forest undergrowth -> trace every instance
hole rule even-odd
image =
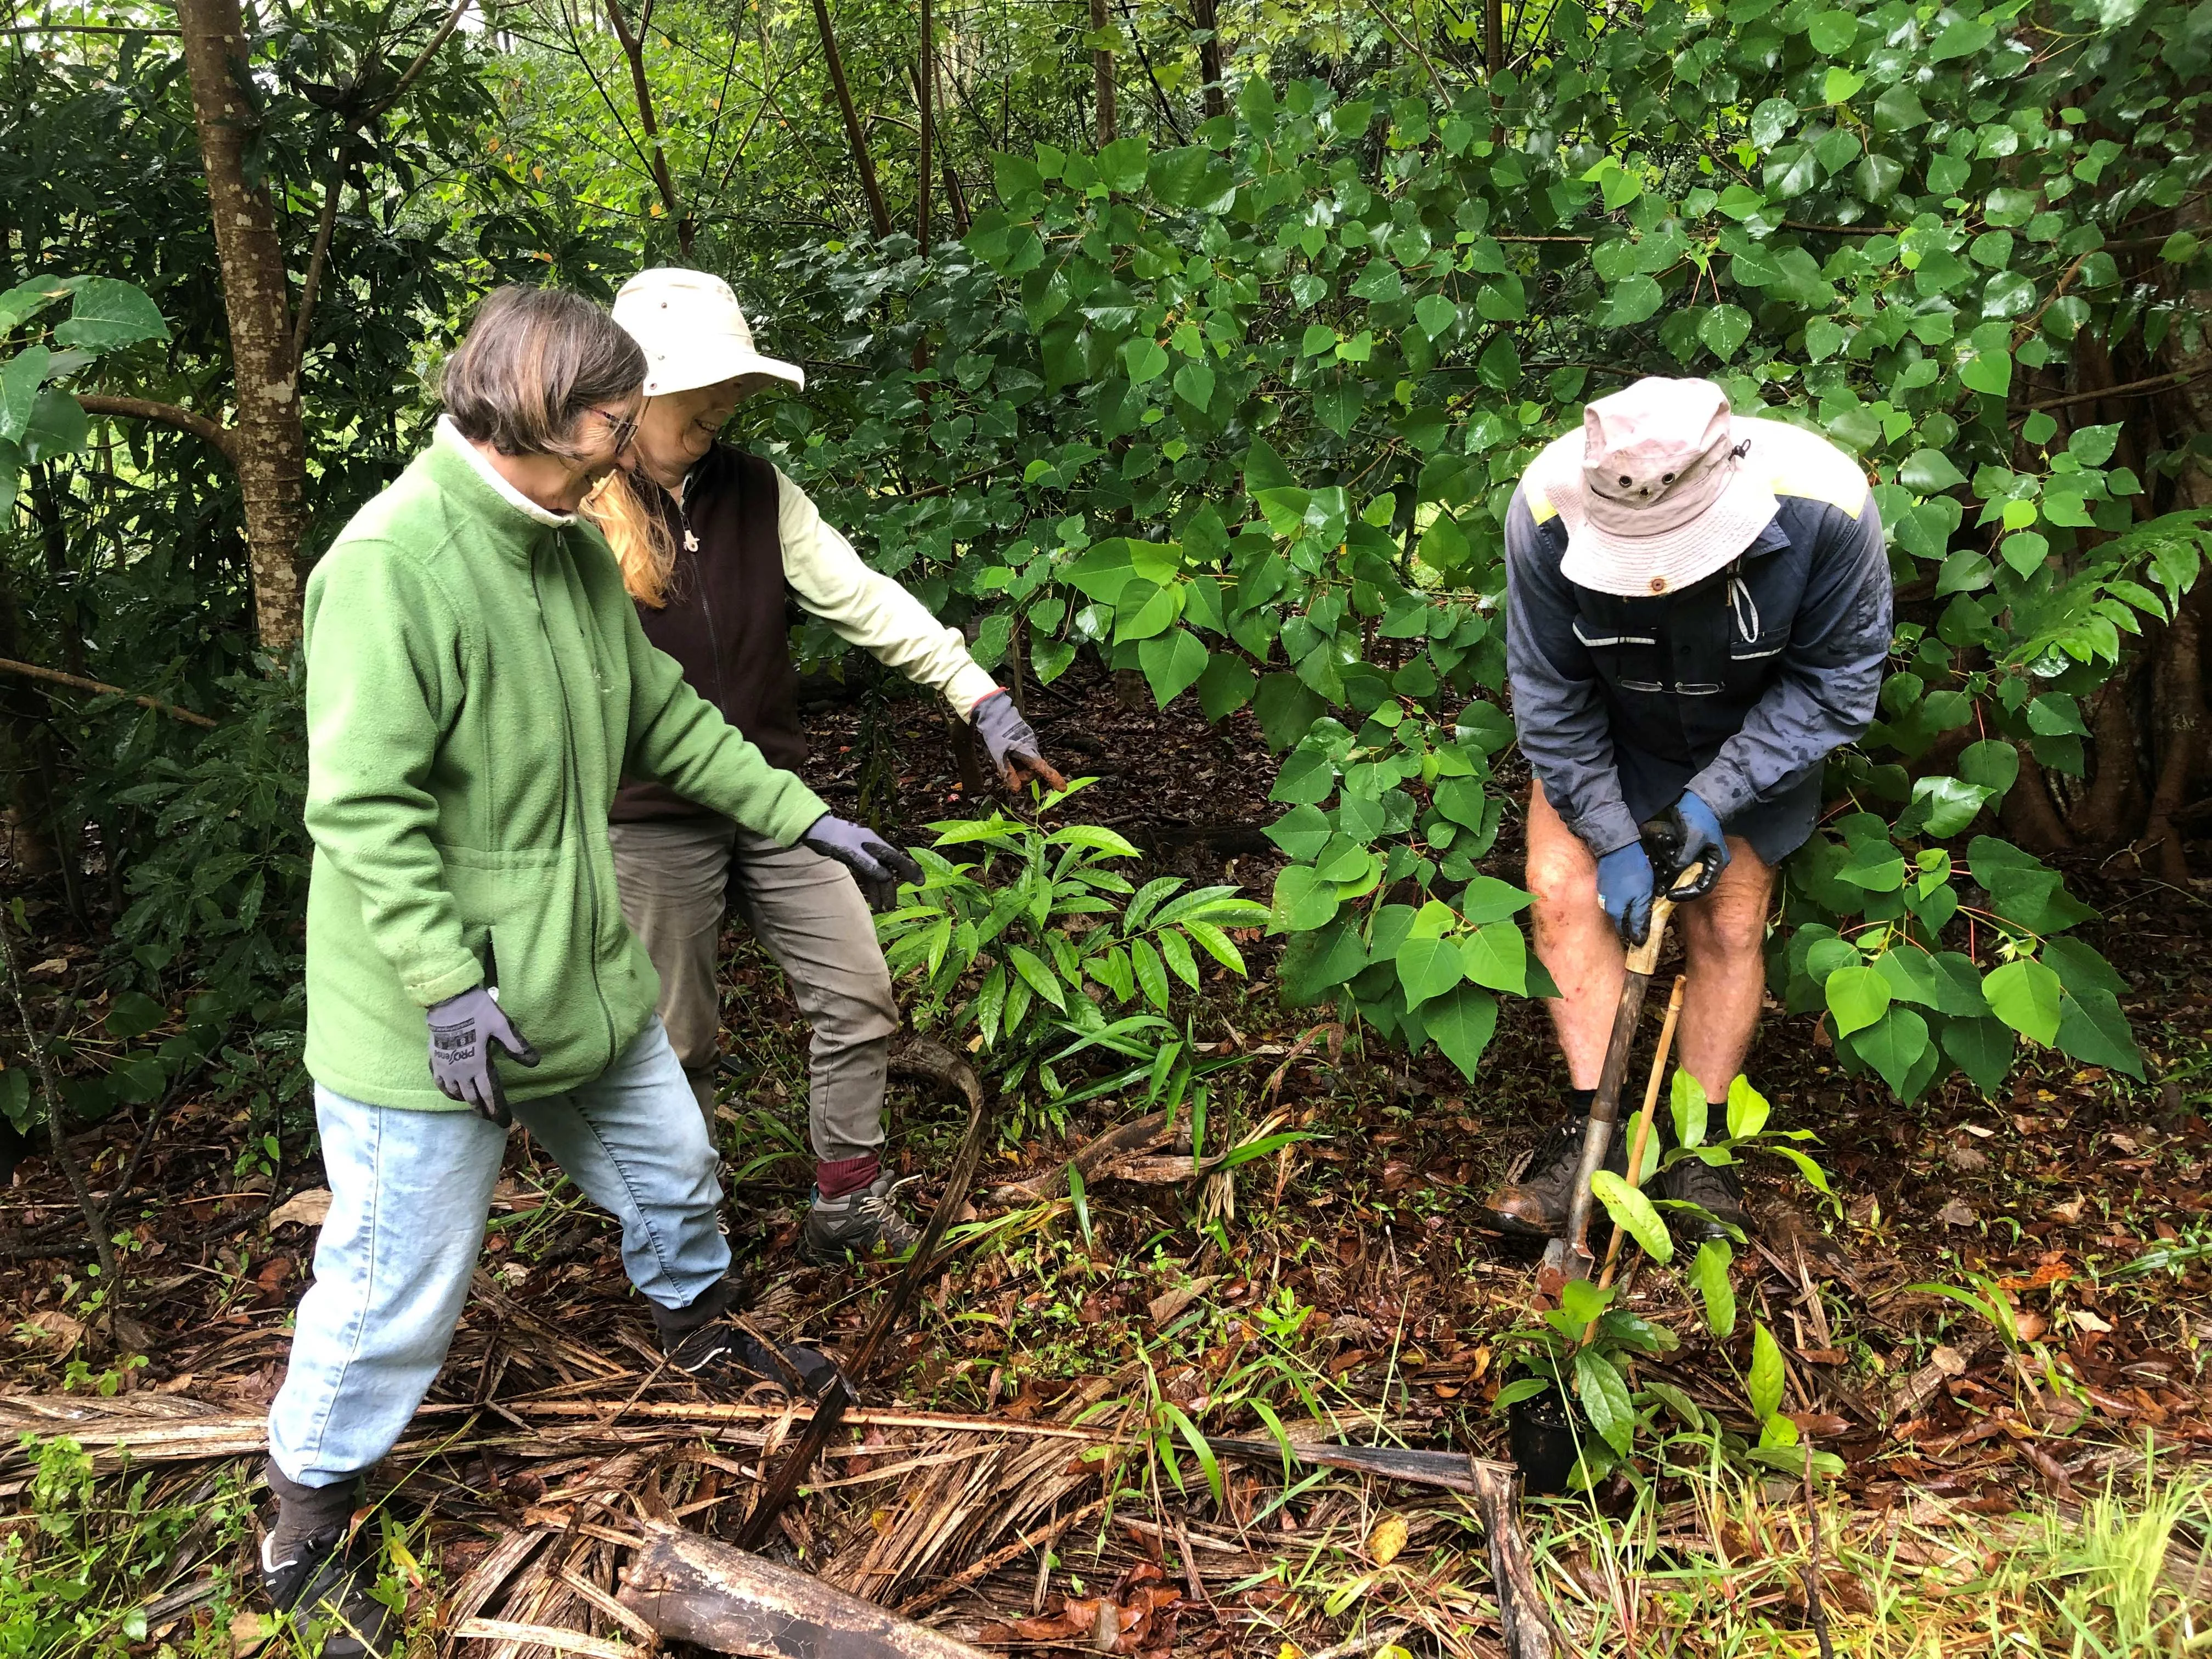
[[[1304,1136],[1212,1178],[1163,1178],[1172,1156],[1064,1172],[1087,1141],[1145,1113],[1137,1088],[1052,1111],[1032,1088],[1001,1110],[1001,1140],[903,1339],[866,1383],[856,1428],[783,1529],[782,1547],[817,1573],[1003,1651],[1130,1652],[1491,1654],[1501,1649],[1474,1508],[1449,1495],[1324,1470],[1232,1465],[1208,1438],[1274,1432],[1508,1455],[1497,1398],[1534,1323],[1530,1255],[1475,1225],[1474,1204],[1555,1112],[1560,1077],[1535,1003],[1510,1011],[1474,1088],[1436,1054],[1410,1062],[1221,972],[1185,1033],[1211,1069],[1206,1145],[1230,1148],[1262,1131]],[[1581,1494],[1528,1500],[1528,1531],[1558,1627],[1587,1653],[2180,1654],[2202,1645],[2212,1515],[2201,1352],[2212,1264],[2203,1154],[2212,1100],[2212,902],[2203,892],[2082,871],[2153,1080],[2056,1062],[2023,1066],[1994,1101],[1957,1077],[1908,1108],[1836,1067],[1809,1018],[1769,1014],[1751,1070],[1781,1127],[1811,1131],[1832,1205],[1778,1163],[1750,1171],[1760,1233],[1729,1278],[1741,1328],[1717,1340],[1698,1270],[1625,1252],[1619,1309],[1680,1340],[1625,1361],[1638,1401],[1635,1459]],[[9,1344],[0,1574],[0,1626],[12,1655],[247,1655],[270,1640],[250,1595],[256,1422],[282,1376],[290,1310],[307,1272],[319,1170],[299,1105],[273,1119],[187,1086],[79,1135],[75,1147],[121,1244],[120,1279],[103,1285],[52,1158],[27,1161],[0,1201]],[[718,1421],[661,1376],[611,1227],[519,1135],[492,1218],[480,1283],[439,1389],[377,1486],[392,1595],[406,1598],[421,1653],[497,1620],[567,1629],[610,1659],[635,1641],[604,1602],[637,1516],[665,1512],[710,1533],[735,1524],[781,1432],[775,1408],[726,1403]],[[792,1251],[806,1173],[801,1028],[773,967],[733,934],[724,1133],[732,1238],[757,1275],[757,1318],[836,1346],[864,1323],[889,1270],[811,1271]],[[1269,872],[1237,827],[1265,820],[1264,776],[1228,728],[1121,707],[1107,677],[1074,673],[1030,717],[1096,776],[1084,813],[1148,842],[1158,869],[1264,891]],[[833,795],[889,743],[908,832],[959,807],[957,771],[918,704],[820,712],[814,775]],[[893,1143],[917,1206],[932,1201],[961,1127],[957,1107],[901,1089]],[[33,1018],[55,1016],[82,948],[33,964]],[[1794,1445],[1758,1431],[1766,1346]],[[59,895],[30,888],[25,912],[64,940]]]

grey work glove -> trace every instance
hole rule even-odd
[[[802,834],[801,842],[810,848],[845,866],[854,873],[867,902],[874,910],[889,909],[896,902],[897,887],[902,883],[920,884],[926,879],[923,869],[910,855],[866,828],[826,813]]]
[[[502,1012],[491,988],[480,985],[428,1009],[429,1069],[439,1089],[446,1097],[468,1105],[481,1116],[503,1128],[511,1126],[512,1119],[491,1052],[494,1045],[524,1067],[536,1067],[541,1058]]]
[[[1018,790],[1025,778],[1033,778],[1054,789],[1065,789],[1065,780],[1042,756],[1040,741],[1003,687],[987,696],[972,708],[970,714],[973,727],[986,746],[994,769],[1010,789]]]

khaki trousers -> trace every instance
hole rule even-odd
[[[609,830],[623,915],[646,947],[661,981],[660,1016],[712,1133],[720,1011],[717,945],[725,913],[734,908],[784,973],[811,1028],[809,1135],[817,1160],[830,1163],[878,1152],[884,1141],[883,1115],[889,1042],[901,1016],[871,914],[849,871],[805,847],[783,848],[724,818],[701,817],[614,823]]]

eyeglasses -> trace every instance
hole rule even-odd
[[[629,449],[638,432],[641,422],[638,416],[616,416],[597,407],[591,407],[586,412],[596,416],[606,423],[613,440],[614,451],[618,454]]]

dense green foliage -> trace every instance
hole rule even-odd
[[[550,278],[600,292],[632,265],[691,256],[738,279],[771,349],[810,364],[811,389],[744,418],[879,563],[976,635],[978,657],[1054,678],[1085,648],[1219,720],[1255,717],[1283,759],[1271,924],[1290,936],[1282,988],[1474,1071],[1505,996],[1546,988],[1516,920],[1526,896],[1488,866],[1503,814],[1499,520],[1521,470],[1591,397],[1638,372],[1711,374],[1744,407],[1813,426],[1863,459],[1892,536],[1901,618],[1882,723],[1831,769],[1835,815],[1791,866],[1772,983],[1795,1009],[1825,1008],[1844,1058],[1911,1097],[1955,1066],[1992,1089],[2023,1036],[2094,1063],[2138,1069],[2112,969],[2067,932],[2089,914],[2023,843],[2081,779],[2135,777],[2136,739],[2091,726],[2179,632],[2204,553],[2207,441],[2187,392],[2203,369],[2212,5],[2142,0],[1988,8],[1771,0],[1590,9],[1567,0],[1511,19],[1510,67],[1482,74],[1473,27],[1433,9],[1328,22],[1231,7],[1227,112],[1203,118],[1193,38],[1163,9],[1109,42],[1083,40],[1079,16],[948,13],[936,157],[951,170],[929,239],[869,237],[806,7],[665,13],[643,40],[677,191],[667,210],[611,38],[554,7],[514,7],[397,83],[440,17],[331,6],[261,20],[258,151],[297,270],[335,190],[328,270],[301,372],[317,544],[404,460],[428,415],[422,376],[488,285]],[[7,529],[4,655],[36,657],[231,715],[208,737],[109,704],[12,727],[20,766],[47,781],[54,825],[93,825],[109,870],[118,989],[230,985],[230,1001],[276,1007],[295,942],[299,849],[277,832],[298,775],[280,710],[246,684],[246,586],[234,491],[198,439],[124,421],[58,433],[53,395],[16,411],[13,377],[0,433],[30,464]],[[138,283],[169,322],[95,361],[47,357],[22,380],[223,407],[225,363],[178,66],[161,42],[10,47],[0,105],[10,165],[6,211],[15,277],[93,273]],[[902,11],[834,8],[864,109],[902,108]],[[1125,137],[1094,148],[1079,44],[1120,50]],[[909,137],[889,116],[868,124],[887,193],[906,219],[922,179]],[[58,312],[9,317],[11,364],[58,347]],[[2141,744],[2160,768],[2194,704]]]

